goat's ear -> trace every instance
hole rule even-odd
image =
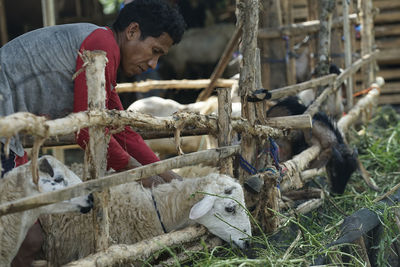
[[[40,161],[39,165],[39,169],[40,171],[48,174],[52,177],[54,176],[54,172],[52,167],[46,158],[42,158]]]
[[[192,207],[190,212],[189,217],[191,220],[195,220],[203,216],[209,211],[210,211],[213,206],[216,199],[216,197],[214,196],[206,195],[202,200],[198,202]]]

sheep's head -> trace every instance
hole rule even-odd
[[[63,164],[59,161],[53,157],[49,156],[43,156],[38,160],[39,170],[39,179],[38,186],[40,192],[49,192],[59,190],[82,182],[80,178]],[[47,207],[49,213],[58,213],[74,211],[79,211],[83,213],[89,212],[93,206],[93,197],[90,193],[89,195],[85,196],[78,197],[48,206]]]
[[[231,242],[241,248],[247,247],[248,243],[247,239],[251,234],[251,227],[249,217],[247,211],[243,208],[245,207],[243,190],[240,184],[235,181],[231,178],[225,175],[215,174],[211,174],[214,181],[206,187],[204,198],[195,204],[191,209],[189,218],[205,226],[209,231],[227,242]]]

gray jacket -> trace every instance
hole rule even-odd
[[[92,32],[100,27],[92,24],[84,23],[77,23],[43,28],[29,32],[11,41],[0,48],[0,116],[6,116],[18,112],[29,112],[38,115],[45,115],[53,119],[63,117],[73,111],[73,100],[74,86],[72,78],[76,67],[77,53],[84,39]],[[23,156],[24,152],[18,137],[12,139],[10,145],[11,150],[19,156]],[[0,141],[4,144],[5,138],[0,137]]]

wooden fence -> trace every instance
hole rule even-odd
[[[65,118],[50,120],[27,113],[17,113],[0,119],[0,136],[10,138],[19,133],[36,136],[31,157],[36,159],[38,148],[50,137],[71,134],[83,128],[90,127],[92,144],[96,134],[103,136],[104,127],[118,127],[126,125],[149,132],[159,131],[171,136],[180,132],[190,131],[188,127],[207,133],[213,133],[219,136],[219,148],[189,154],[151,164],[135,169],[103,177],[101,169],[104,165],[105,152],[99,153],[96,149],[105,150],[106,144],[91,149],[92,158],[92,179],[71,187],[58,191],[0,204],[0,216],[30,209],[94,192],[102,192],[96,195],[97,209],[107,210],[105,198],[109,187],[137,180],[141,178],[161,173],[169,169],[202,163],[211,164],[239,154],[252,164],[258,144],[256,139],[282,136],[285,128],[304,128],[311,127],[311,117],[331,94],[335,94],[344,81],[352,77],[361,69],[370,69],[379,51],[371,51],[349,65],[341,75],[322,75],[317,79],[277,89],[271,90],[272,99],[279,99],[285,96],[292,95],[309,88],[322,88],[321,93],[305,114],[293,121],[286,118],[284,124],[278,119],[256,119],[255,115],[265,114],[265,106],[263,102],[254,104],[247,101],[247,96],[261,87],[260,62],[256,47],[257,35],[251,34],[257,32],[259,38],[274,38],[269,31],[257,30],[259,1],[239,1],[238,7],[239,21],[243,26],[242,42],[246,44],[242,49],[245,64],[242,69],[239,84],[242,106],[242,119],[230,119],[229,108],[220,108],[218,117],[187,113],[181,113],[165,118],[158,118],[134,112],[104,110],[104,88],[100,87],[103,70],[100,66],[104,60],[102,53],[87,52],[88,67],[85,74],[96,77],[88,88],[94,89],[88,111],[71,114]],[[148,251],[140,244],[129,246],[109,246],[107,228],[108,221],[107,213],[103,212],[104,216],[98,220],[93,220],[96,231],[95,242],[98,253],[70,264],[69,266],[109,266],[125,258],[142,258],[158,249],[157,242],[166,242],[171,239],[171,235],[182,235],[179,242],[201,236],[205,231],[201,228],[192,228],[147,241]],[[311,177],[310,173],[318,173],[314,170],[305,170],[309,162],[318,156],[321,149],[319,145],[314,145],[288,161],[279,164],[287,169],[281,183],[282,192],[300,188]],[[371,88],[368,94],[354,105],[350,105],[348,114],[339,121],[339,129],[344,133],[362,113],[369,112],[377,102],[382,84],[372,84],[376,77],[364,77],[366,86]],[[246,195],[246,201],[258,201],[260,205],[279,211],[278,197],[273,192],[276,188],[277,180],[268,173],[260,173],[259,176],[266,181],[263,193],[255,199],[251,196]],[[230,146],[230,141],[223,138],[229,131],[229,127],[243,135],[241,146]],[[264,212],[259,211],[259,216],[267,219],[265,231],[273,231],[279,225],[279,219]],[[178,87],[187,82],[160,82],[156,84],[157,88]],[[229,95],[222,90],[218,97],[220,106],[230,104]],[[134,88],[151,88],[147,84],[132,84],[132,86],[122,86],[119,90],[136,90]],[[276,31],[278,35],[283,31],[295,31],[297,25],[293,25],[286,29],[281,28]],[[235,82],[219,80],[220,86],[232,86]],[[314,200],[310,205],[314,208],[323,202]],[[243,185],[246,174],[242,172],[239,178]],[[90,75],[91,63],[95,71]],[[351,54],[349,47],[346,54]],[[229,172],[229,166],[224,170]],[[164,244],[175,245],[171,242]]]

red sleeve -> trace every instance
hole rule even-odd
[[[113,135],[113,136],[118,142],[122,147],[122,148],[143,165],[159,161],[159,159],[154,153],[147,145],[139,134],[135,132],[128,126],[126,126],[124,131]],[[108,102],[109,104],[108,108],[111,109],[123,110],[123,107],[117,94],[114,89],[110,94],[109,100]]]
[[[106,108],[113,109],[123,110],[122,105],[117,93],[113,89],[116,85],[116,75],[120,60],[119,48],[110,29],[97,29],[90,34],[84,41],[80,47],[80,51],[87,50],[104,50],[107,54],[108,62],[105,69],[106,83]],[[145,143],[139,134],[136,133],[127,126],[125,131],[114,135],[111,137],[108,149],[108,168],[119,170],[127,166],[130,155],[143,164],[154,162],[159,160],[153,152]],[[84,71],[76,77],[74,85],[74,112],[84,111],[88,109],[87,98],[87,89],[85,73]],[[84,149],[89,139],[89,137],[87,129],[82,129],[77,136],[77,143]],[[76,66],[76,71],[80,70],[83,64],[82,60],[78,55]]]

